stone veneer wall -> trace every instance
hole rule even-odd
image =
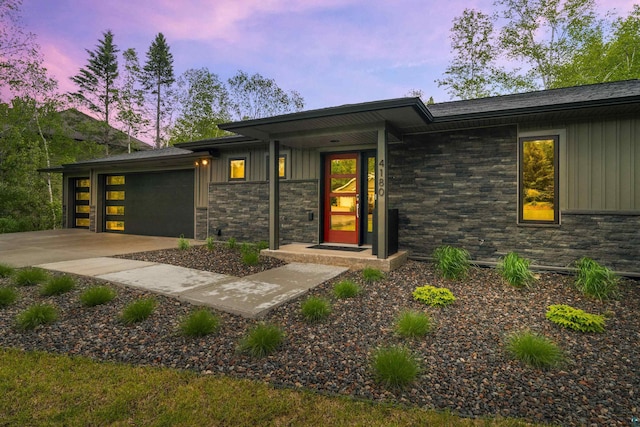
[[[581,256],[588,256],[618,271],[640,272],[640,215],[562,213],[561,227],[517,226],[517,132],[515,126],[416,135],[407,138],[404,143],[389,146],[389,208],[399,208],[399,246],[416,256],[430,256],[436,247],[445,244],[466,248],[475,260],[496,261],[510,251],[516,251],[536,264],[563,267],[568,266]]]
[[[208,209],[199,207],[196,209],[195,240],[206,240],[208,236],[207,232],[208,232],[207,226],[208,218]]]
[[[217,229],[221,230],[220,240],[227,240],[232,237],[241,242],[253,242],[269,239],[269,226],[268,222],[269,206],[268,182],[245,182],[241,183],[209,183],[209,212],[208,231],[210,236],[216,236]],[[315,179],[311,181],[280,181],[280,218],[281,222],[280,243],[303,242],[314,243],[318,241],[318,183]],[[312,221],[308,221],[308,212],[313,212],[314,216]]]

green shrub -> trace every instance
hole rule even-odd
[[[213,236],[209,236],[206,240],[206,246],[209,251],[210,251],[214,250],[215,246],[215,239]]]
[[[71,276],[63,275],[50,278],[48,282],[40,289],[40,294],[44,296],[60,295],[67,292],[71,290],[75,287],[75,280]]]
[[[150,297],[146,299],[140,299],[136,301],[131,303],[125,307],[121,315],[122,320],[127,324],[139,322],[148,318],[152,314],[154,310],[156,305],[156,301]]]
[[[18,286],[30,286],[42,283],[44,283],[48,280],[49,276],[45,270],[35,267],[18,270],[14,276],[14,283]]]
[[[436,248],[433,254],[436,261],[436,268],[446,279],[458,279],[466,277],[470,265],[469,254],[466,250],[445,245]]]
[[[252,357],[263,357],[275,351],[282,343],[284,339],[284,333],[278,326],[274,325],[260,323],[250,330],[247,334],[241,341],[239,347],[241,351],[249,353]]]
[[[11,266],[7,264],[1,263],[0,264],[0,278],[7,278],[13,275],[15,271],[15,269]]]
[[[191,247],[190,246],[189,240],[184,237],[184,235],[180,235],[179,239],[178,240],[178,249],[181,250],[187,250]]]
[[[431,306],[445,306],[454,302],[456,298],[448,288],[439,288],[429,285],[424,285],[426,286],[419,287],[414,290],[412,294],[415,300],[419,301]]]
[[[246,244],[242,244],[240,251],[241,251],[242,259],[243,264],[250,266],[259,264],[259,252],[256,246],[244,243]]]
[[[354,282],[350,280],[345,280],[336,284],[333,289],[333,292],[336,297],[341,299],[346,298],[351,298],[357,296],[361,292],[361,288]]]
[[[536,368],[548,368],[557,366],[564,361],[564,356],[562,351],[555,343],[544,337],[528,331],[523,331],[510,335],[507,341],[507,350],[512,357],[525,363],[526,364]]]
[[[546,314],[546,318],[559,325],[570,329],[582,332],[604,332],[605,317],[604,316],[587,313],[582,310],[566,305],[550,305]]]
[[[530,264],[529,260],[522,258],[515,252],[510,252],[502,259],[497,268],[504,279],[513,286],[518,287],[529,287],[535,279],[534,276],[529,268]]]
[[[57,309],[53,306],[48,304],[38,304],[31,306],[17,316],[16,320],[19,328],[25,330],[32,329],[40,325],[53,323],[58,317]]]
[[[400,313],[396,319],[395,326],[395,331],[401,336],[411,338],[425,336],[431,329],[431,320],[427,314],[417,311],[407,310]]]
[[[206,309],[200,309],[193,312],[182,321],[180,325],[180,329],[183,335],[195,337],[202,336],[216,332],[219,328],[220,324],[220,318]]]
[[[84,306],[91,307],[107,303],[115,298],[116,292],[110,288],[105,286],[95,286],[90,288],[83,292],[80,296],[80,301]]]
[[[8,287],[0,287],[0,308],[8,306],[16,301],[18,297],[18,293],[15,289]]]
[[[418,364],[411,352],[407,348],[399,346],[392,346],[390,347],[383,347],[378,349],[373,353],[372,360],[372,366],[376,381],[388,387],[395,388],[402,388],[411,383],[416,377],[420,371]]]
[[[269,247],[269,242],[263,240],[256,243],[256,245],[255,245],[258,251],[260,251],[264,249],[268,249]]]
[[[301,312],[306,321],[311,322],[318,322],[328,317],[331,312],[330,305],[328,301],[322,298],[316,297],[310,297],[301,303]]]
[[[237,248],[238,246],[236,239],[232,237],[233,238],[229,238],[227,242],[227,246],[228,248],[233,250]]]
[[[370,283],[371,283],[384,279],[384,273],[377,269],[369,267],[365,267],[362,271],[362,275],[365,282]]]
[[[591,258],[584,257],[576,262],[576,273],[575,284],[576,288],[586,295],[602,300],[607,299],[616,295],[618,291],[618,277],[609,269],[599,264]]]

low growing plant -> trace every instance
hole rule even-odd
[[[209,251],[210,251],[214,250],[215,246],[215,239],[213,236],[209,236],[206,240],[206,246]]]
[[[90,288],[83,292],[80,296],[80,300],[83,305],[87,307],[91,307],[107,303],[115,298],[116,292],[110,288],[105,286],[95,286]]]
[[[529,267],[530,265],[530,261],[520,257],[516,252],[510,252],[500,262],[497,267],[498,270],[504,279],[511,285],[519,288],[524,287],[529,287],[534,282],[535,278]]]
[[[239,350],[248,353],[254,357],[263,357],[275,351],[282,343],[284,339],[284,334],[280,327],[270,324],[260,323],[250,330],[244,338],[240,341]]]
[[[9,306],[17,300],[18,294],[16,290],[10,287],[0,287],[0,308]]]
[[[0,278],[7,278],[13,275],[15,270],[12,266],[8,265],[9,264],[0,263]]]
[[[407,310],[400,313],[396,319],[395,324],[395,331],[401,336],[409,338],[420,337],[425,335],[430,331],[432,326],[430,317],[426,314],[422,312],[410,310]]]
[[[178,240],[178,249],[181,250],[187,250],[191,247],[190,246],[189,240],[184,237],[184,235],[180,235],[179,239]]]
[[[440,307],[448,305],[454,302],[456,298],[448,288],[440,288],[426,284],[425,286],[419,287],[414,290],[412,294],[415,300],[419,301],[431,306],[440,306]]]
[[[373,354],[371,363],[376,381],[390,388],[402,388],[413,382],[416,377],[419,373],[420,369],[416,360],[408,348],[400,346],[380,347]]]
[[[19,270],[15,273],[14,278],[14,283],[18,286],[32,286],[38,284],[44,283],[48,280],[49,276],[45,270],[37,267],[32,267]]]
[[[181,333],[186,336],[197,337],[204,336],[215,332],[219,329],[220,323],[220,318],[206,309],[198,309],[185,318],[181,323],[180,326]]]
[[[121,315],[123,322],[127,324],[132,324],[146,319],[152,314],[154,310],[156,305],[156,301],[150,297],[145,299],[140,299],[136,301],[131,303],[125,307]]]
[[[264,249],[268,249],[269,247],[269,242],[263,240],[258,242],[257,242],[255,246],[256,246],[257,250],[260,251]]]
[[[559,325],[576,331],[585,332],[604,332],[605,328],[605,317],[600,315],[591,314],[579,309],[577,309],[567,305],[550,305],[545,315],[547,319]]]
[[[341,299],[346,298],[351,298],[357,296],[361,291],[360,286],[354,282],[350,280],[344,280],[334,285],[333,292],[336,297]]]
[[[385,277],[383,272],[377,269],[370,267],[365,267],[362,271],[362,275],[365,282],[370,283],[372,283],[381,280]]]
[[[256,246],[244,243],[241,247],[242,262],[246,265],[250,266],[259,264],[259,252]]]
[[[466,277],[470,266],[469,253],[464,249],[446,245],[435,248],[433,255],[436,261],[436,268],[446,279],[460,279]]]
[[[314,322],[318,322],[328,317],[331,312],[330,305],[328,301],[322,298],[316,297],[310,297],[301,303],[301,312],[306,321],[313,323]]]
[[[237,242],[235,238],[231,237],[232,238],[229,238],[227,242],[227,246],[228,248],[233,250],[237,248],[238,246]]]
[[[537,368],[550,368],[560,365],[564,360],[564,356],[562,350],[553,342],[545,337],[541,336],[529,331],[522,331],[513,334],[508,337],[506,348],[509,354],[516,359],[521,361],[530,366]]]
[[[586,295],[602,300],[617,296],[619,278],[611,270],[606,267],[602,266],[592,259],[587,257],[584,257],[576,262],[576,273],[575,284],[576,288]]]
[[[75,287],[75,281],[72,276],[63,275],[50,278],[48,282],[40,289],[40,294],[44,296],[60,295],[67,292],[71,290]]]
[[[33,329],[40,325],[53,323],[58,317],[57,309],[53,306],[48,304],[37,304],[31,306],[17,316],[16,321],[19,328],[25,330]]]

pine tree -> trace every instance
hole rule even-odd
[[[156,148],[161,148],[162,144],[160,132],[162,115],[162,87],[169,89],[175,80],[173,70],[173,58],[163,33],[158,33],[151,45],[147,53],[147,60],[143,68],[141,76],[141,82],[145,89],[156,95],[156,103],[155,107],[156,113],[155,134],[155,142]]]
[[[110,30],[102,34],[104,38],[100,40],[94,51],[86,50],[89,55],[87,67],[80,69],[79,73],[70,79],[77,85],[79,90],[70,95],[91,111],[97,114],[103,123],[99,132],[101,136],[101,143],[105,144],[107,155],[108,153],[108,144],[112,142],[110,132],[111,107],[116,104],[118,92],[116,86],[116,80],[119,76],[117,54],[118,50],[113,41],[113,34]]]

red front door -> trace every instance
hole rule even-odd
[[[358,244],[359,228],[360,195],[359,170],[359,158],[357,153],[348,153],[346,154],[334,154],[326,156],[325,169],[324,234],[324,242],[336,243]]]

